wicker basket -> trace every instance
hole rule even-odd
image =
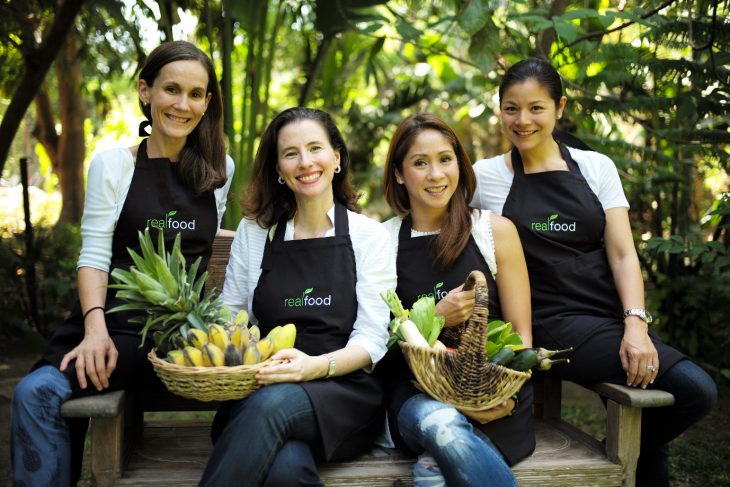
[[[260,387],[254,377],[257,371],[273,362],[269,360],[252,365],[209,367],[184,366],[170,363],[158,357],[154,348],[148,355],[148,359],[152,364],[156,373],[169,391],[180,396],[201,401],[218,401],[243,399]]]
[[[407,362],[421,389],[433,398],[466,411],[481,411],[489,409],[502,403],[518,392],[526,381],[531,377],[531,371],[521,372],[490,363],[486,359],[484,347],[488,327],[487,323],[488,311],[488,293],[486,280],[482,272],[472,271],[465,282],[465,289],[476,288],[476,298],[472,314],[468,321],[462,326],[448,329],[448,333],[441,333],[447,346],[458,346],[458,353],[435,350],[430,348],[415,346],[402,341],[399,344]]]

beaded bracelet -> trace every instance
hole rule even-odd
[[[93,311],[97,309],[102,309],[100,310],[105,311],[105,307],[103,306],[95,306],[91,308],[84,313],[83,316],[82,320],[85,321],[86,317]]]

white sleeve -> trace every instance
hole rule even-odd
[[[115,227],[129,187],[134,169],[134,162],[128,149],[118,149],[97,154],[93,157],[89,168],[83,215],[81,224],[82,240],[82,246],[77,267],[91,267],[108,273],[111,264],[112,248],[112,241]]]
[[[474,210],[472,213],[472,235],[491,272],[492,276],[496,278],[497,272],[497,267],[494,243],[490,218],[491,210],[481,210],[483,211]]]
[[[243,218],[240,222],[232,243],[221,298],[234,315],[242,309],[248,312],[251,323],[259,324],[252,310],[253,296],[261,274],[261,265],[267,236],[272,235],[276,225],[270,229],[262,229],[255,220]]]
[[[356,320],[349,338],[347,345],[359,345],[369,353],[373,366],[385,355],[390,315],[389,309],[379,294],[389,289],[395,289],[397,282],[395,266],[395,259],[388,231],[376,221],[348,210],[350,233],[355,257],[357,278],[356,293],[358,306]],[[371,371],[372,367],[365,369]]]
[[[475,172],[477,183],[475,194],[471,203],[471,207],[489,210],[501,216],[504,204],[512,185],[513,175],[507,168],[504,161],[504,156],[500,155],[489,159],[483,159],[474,163],[473,168]]]
[[[629,207],[615,163],[611,159],[605,155],[594,151],[584,151],[572,148],[569,148],[571,154],[576,162],[579,166],[583,175],[591,188],[598,198],[604,210],[619,207],[629,208]]]
[[[235,169],[235,164],[233,160],[230,156],[226,155],[226,176],[227,180],[223,186],[214,190],[214,193],[216,201],[218,221],[218,227],[220,230],[221,221],[226,209],[227,199],[228,194],[232,181]]]

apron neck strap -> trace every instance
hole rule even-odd
[[[516,178],[524,175],[524,168],[521,156],[519,150],[514,146],[511,151],[511,157],[513,172]],[[580,172],[579,167],[572,157],[567,147],[563,144],[557,141],[557,142],[562,158],[565,161],[570,172]]]
[[[271,245],[272,241],[283,241],[288,220],[286,213],[277,221],[277,226],[273,238],[269,238],[267,233],[261,267],[262,270],[270,270],[272,262],[272,254]],[[349,223],[347,215],[347,209],[340,203],[335,200],[335,219],[334,224],[336,236],[349,235]]]
[[[406,241],[410,239],[411,235],[412,223],[412,218],[410,212],[402,221],[400,226],[398,238],[399,244]]]

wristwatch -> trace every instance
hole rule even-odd
[[[336,362],[334,358],[331,354],[327,353],[323,355],[328,359],[329,363],[328,369],[327,373],[326,378],[330,378],[335,374],[336,370]]]
[[[647,310],[640,308],[632,308],[624,310],[623,315],[624,319],[630,316],[634,316],[638,317],[644,321],[648,324],[652,323],[653,319],[652,315]]]

